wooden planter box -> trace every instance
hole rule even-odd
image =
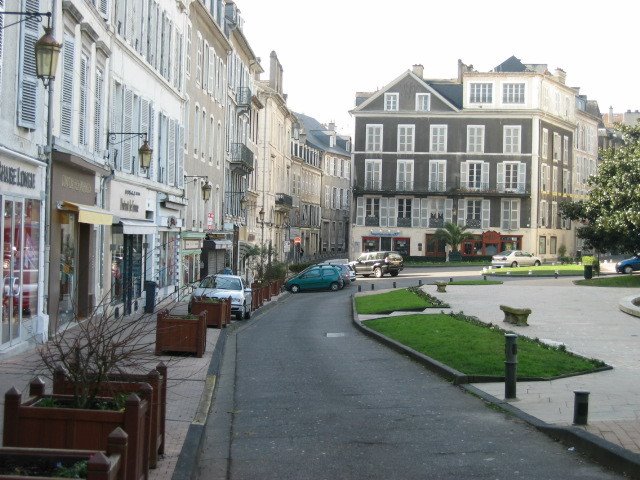
[[[141,385],[142,398],[132,393],[127,399],[125,409],[121,411],[97,410],[33,406],[43,398],[53,398],[63,402],[72,400],[73,396],[63,395],[44,396],[44,382],[39,377],[30,383],[29,399],[22,404],[22,394],[14,386],[5,395],[3,446],[16,447],[103,450],[107,450],[107,433],[119,427],[127,433],[128,441],[125,470],[127,480],[147,480],[149,467],[150,421],[150,413],[151,387],[145,384]]]
[[[262,293],[263,303],[271,300],[271,289],[270,284],[267,284],[262,287]]]
[[[258,309],[262,304],[262,295],[261,297],[262,290],[260,287],[252,286],[252,310],[254,311]]]
[[[113,373],[108,375],[108,381],[101,384],[99,390],[99,395],[103,397],[110,397],[119,393],[136,393],[140,391],[143,384],[148,384],[152,389],[151,395],[149,464],[150,468],[157,468],[158,455],[164,454],[166,419],[167,377],[167,366],[161,361],[156,367],[147,374],[117,374]],[[60,366],[54,373],[53,382],[53,395],[74,395],[74,385],[67,375],[67,371]]]
[[[72,450],[37,448],[5,447],[0,448],[0,464],[10,463],[17,465],[31,466],[43,461],[54,464],[60,462],[66,465],[71,465],[79,461],[88,460],[86,480],[126,480],[126,473],[125,469],[127,453],[127,435],[121,428],[116,428],[107,438],[106,456],[103,452],[88,450]],[[34,479],[32,477],[10,474],[0,474],[0,480],[23,480]],[[57,477],[40,477],[40,479]]]
[[[197,315],[202,312],[206,312],[207,326],[219,328],[224,328],[229,323],[230,309],[230,303],[229,299],[213,302],[205,300],[198,300],[196,296],[191,305],[191,310],[192,314]]]
[[[157,313],[156,341],[155,354],[159,355],[165,352],[180,352],[193,353],[199,358],[203,356],[206,344],[206,328],[207,330],[206,312],[202,312],[198,315],[171,315],[168,310],[163,310]]]
[[[276,280],[270,283],[271,291],[271,296],[277,296],[280,292],[280,282]]]

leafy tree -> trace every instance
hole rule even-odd
[[[452,252],[457,252],[460,244],[465,240],[473,238],[474,235],[470,232],[466,231],[466,227],[461,227],[451,222],[446,222],[442,228],[437,229],[434,235],[439,240],[452,247]]]
[[[599,251],[624,252],[640,252],[640,178],[640,125],[633,126],[617,125],[622,134],[623,142],[622,146],[601,151],[601,161],[597,174],[589,178],[590,193],[587,199],[574,202],[564,202],[559,205],[562,216],[581,223],[577,230],[578,237],[585,240],[585,245]]]

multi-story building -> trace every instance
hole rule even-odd
[[[565,85],[566,73],[559,69],[552,75],[544,64],[524,64],[514,56],[488,72],[478,72],[459,61],[457,78],[452,80],[425,80],[421,64],[415,66],[378,91],[358,94],[353,114],[356,120],[354,154],[355,182],[355,202],[352,255],[367,250],[394,249],[406,255],[445,257],[445,247],[433,234],[448,221],[468,228],[475,238],[462,243],[461,252],[465,256],[490,255],[502,250],[519,248],[535,252],[546,258],[555,258],[559,245],[564,245],[569,253],[575,250],[575,236],[570,223],[560,221],[558,202],[571,199],[572,174],[576,168],[574,146],[576,129],[581,121],[585,126],[585,135],[595,134],[598,119],[587,109],[580,110],[576,89]],[[585,143],[585,151],[596,154],[594,143]]]
[[[315,226],[318,230],[304,237],[304,243],[309,246],[308,253],[344,253],[348,252],[350,230],[349,225],[349,216],[351,192],[351,141],[350,137],[337,134],[334,123],[323,125],[313,118],[302,114],[296,114],[302,123],[306,134],[306,144],[321,151],[321,174],[319,219],[310,213],[309,218],[319,222]]]

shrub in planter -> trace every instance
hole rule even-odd
[[[26,480],[35,476],[42,479],[47,478],[84,478],[88,480],[126,480],[127,435],[121,428],[116,428],[107,438],[106,454],[100,451],[86,450],[73,450],[38,448],[0,447],[0,478],[9,478],[13,480]]]
[[[194,297],[191,304],[191,313],[197,315],[204,311],[207,316],[207,326],[219,328],[224,328],[229,323],[230,311],[230,299],[222,299],[203,296],[201,297]]]
[[[172,315],[168,310],[164,310],[157,313],[155,354],[159,355],[165,352],[178,352],[193,353],[200,359],[203,355],[205,350],[206,342],[207,323],[206,318],[207,315],[204,311],[197,315]]]
[[[22,393],[13,387],[5,395],[5,403],[3,433],[3,446],[19,447],[106,450],[107,438],[104,432],[109,432],[118,427],[122,428],[128,435],[126,479],[140,480],[148,478],[150,435],[150,404],[153,389],[147,384],[142,384],[140,390],[142,397],[131,393],[126,399],[123,409],[116,410],[106,409],[107,405],[113,404],[113,398],[95,397],[95,405],[104,409],[74,408],[75,398],[70,395],[44,395],[44,383],[39,377],[30,383],[29,399],[22,403]]]

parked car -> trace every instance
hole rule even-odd
[[[346,287],[352,282],[355,281],[356,277],[355,272],[351,266],[343,260],[338,263],[337,261],[333,260],[329,260],[318,264],[321,265],[328,265],[338,267],[341,271],[342,277]]]
[[[217,274],[206,276],[194,290],[191,296],[188,309],[191,313],[191,307],[194,297],[205,297],[226,299],[231,296],[231,312],[235,315],[237,320],[246,319],[251,317],[252,294],[251,288],[247,288],[241,276]]]
[[[634,257],[620,261],[620,262],[616,263],[616,272],[621,273],[629,274],[635,271],[640,270],[640,255],[635,255]]]
[[[360,255],[356,261],[350,263],[354,269],[356,274],[366,276],[374,275],[377,279],[388,273],[392,276],[396,277],[403,268],[403,258],[399,253],[392,251],[380,251],[376,252],[365,252]]]
[[[507,267],[530,266],[539,266],[542,262],[540,258],[530,253],[519,250],[506,250],[497,254],[492,257],[492,266],[497,267]]]
[[[286,281],[284,285],[285,289],[293,293],[297,293],[303,290],[313,290],[328,289],[334,291],[338,290],[344,287],[344,283],[340,269],[332,266],[315,265],[306,269],[295,276]]]

